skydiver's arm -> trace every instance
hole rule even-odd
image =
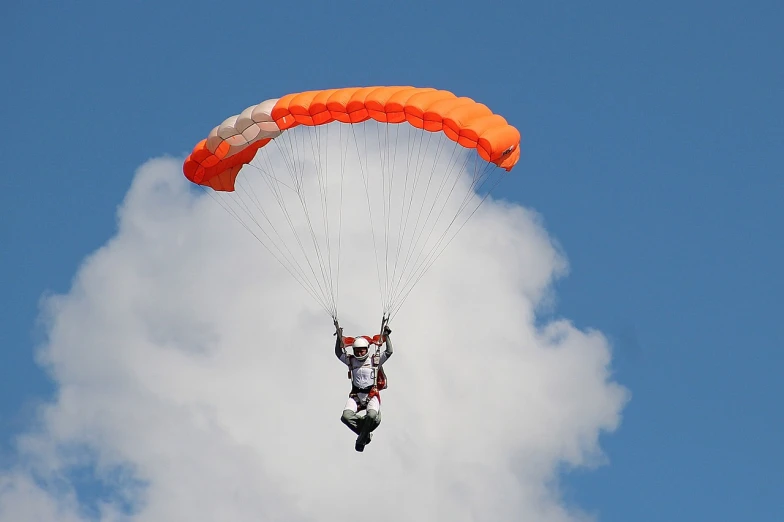
[[[381,356],[381,360],[380,364],[382,364],[392,356],[393,352],[393,348],[390,336],[392,330],[386,327],[383,334],[383,338],[385,345],[385,351]]]
[[[336,332],[335,353],[336,357],[341,358],[344,354],[344,343],[342,333],[342,329],[340,329]]]
[[[388,359],[393,353],[393,348],[390,335],[386,335],[384,339],[385,341],[385,353]]]

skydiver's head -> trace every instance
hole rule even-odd
[[[367,357],[369,344],[368,340],[362,337],[357,337],[354,341],[352,345],[353,354],[358,360],[363,360]]]

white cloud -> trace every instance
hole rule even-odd
[[[416,289],[393,324],[396,353],[388,364],[390,387],[383,395],[383,422],[364,454],[354,452],[352,434],[338,421],[348,388],[345,370],[334,357],[331,320],[269,255],[211,199],[191,190],[174,160],[158,159],[143,165],[120,209],[118,234],[83,263],[68,294],[47,299],[45,313],[49,337],[38,353],[58,386],[57,398],[43,410],[40,425],[19,437],[19,465],[0,473],[0,521],[89,519],[150,521],[341,520],[362,510],[377,520],[509,520],[568,521],[583,517],[558,498],[557,473],[562,466],[593,465],[601,460],[599,434],[617,428],[627,392],[611,380],[608,341],[598,332],[577,330],[568,321],[555,321],[538,330],[534,325],[535,312],[566,265],[534,213],[514,205],[488,200]],[[365,267],[347,261],[341,289],[341,318],[347,334],[374,333],[380,318],[377,282],[363,280]],[[87,466],[102,489],[98,505],[84,506],[85,493],[69,471]],[[367,243],[357,244],[348,228],[346,250],[367,253]],[[56,488],[42,486],[41,478],[58,481]]]

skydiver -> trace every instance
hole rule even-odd
[[[388,326],[384,325],[381,339],[385,346],[385,351],[379,355],[378,351],[371,357],[368,351],[370,344],[366,338],[361,336],[357,337],[352,344],[353,355],[346,353],[343,334],[343,330],[335,318],[334,323],[336,330],[335,356],[349,367],[349,376],[352,382],[352,387],[340,420],[357,435],[355,450],[359,452],[364,451],[365,445],[369,444],[372,438],[372,433],[381,423],[380,408],[381,399],[379,389],[384,389],[386,382],[382,366],[392,356],[393,350],[390,338],[391,330]],[[366,411],[364,417],[357,414],[362,411]]]

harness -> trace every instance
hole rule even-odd
[[[356,357],[347,353],[348,369],[347,375],[352,384],[352,388],[348,396],[357,403],[358,411],[365,410],[369,402],[373,397],[377,397],[380,404],[381,400],[380,391],[387,388],[387,378],[383,368],[380,364],[380,348],[383,342],[378,334],[372,338],[368,336],[363,336],[370,344],[375,345],[375,353],[370,356],[370,365],[374,381],[374,385],[366,388],[359,388],[353,384],[354,361]],[[344,345],[349,344],[353,344],[355,338],[347,337],[344,340]],[[364,364],[356,368],[358,369],[364,366]]]

